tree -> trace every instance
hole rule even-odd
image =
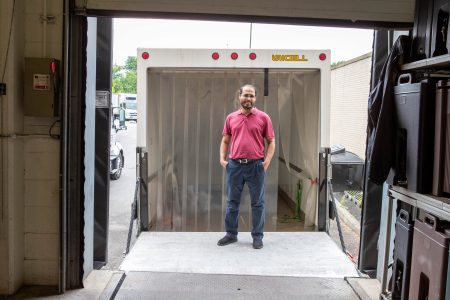
[[[114,63],[113,67],[112,72],[113,70],[112,77],[112,92],[115,93],[119,93],[123,92],[123,86],[121,78],[122,78],[122,73],[123,67],[118,65],[115,65]]]
[[[135,94],[137,89],[136,85],[137,85],[137,56],[129,56],[125,62],[124,66],[117,65],[113,65],[112,84],[112,93],[130,93]]]
[[[136,72],[137,70],[137,57],[135,56],[128,56],[128,57],[125,63],[124,69],[131,72],[132,71]]]

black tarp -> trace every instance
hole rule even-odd
[[[385,31],[375,31],[372,73],[371,80],[371,91],[369,95],[368,110],[368,120],[366,150],[366,162],[362,211],[360,243],[360,253],[358,267],[360,271],[372,277],[376,276],[378,253],[377,247],[380,228],[380,221],[382,201],[382,186],[388,177],[389,173],[395,162],[396,116],[394,97],[394,88],[397,77],[400,71],[400,66],[407,58],[409,51],[409,36],[400,36],[389,50],[392,33]]]
[[[382,193],[382,186],[375,184],[368,180],[366,172],[364,176],[363,198],[361,216],[360,247],[358,263],[358,270],[368,275],[375,279],[376,274],[378,254],[377,245],[380,226],[381,205]],[[374,30],[374,36],[372,57],[371,90],[377,85],[381,71],[388,54],[388,30]],[[365,164],[367,169],[367,160]]]

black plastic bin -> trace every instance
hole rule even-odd
[[[395,230],[394,252],[393,277],[392,299],[397,300],[407,300],[409,293],[409,285],[411,265],[411,259],[413,236],[413,229],[414,227],[412,219],[407,211],[403,209],[401,209],[396,221]]]
[[[397,116],[397,132],[395,174],[394,184],[406,187],[413,192],[424,193],[430,193],[432,188],[433,163],[434,145],[434,118],[435,90],[426,80],[418,83],[411,83],[411,74],[402,74],[398,80],[398,85],[394,87],[396,112]]]

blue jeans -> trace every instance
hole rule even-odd
[[[242,164],[229,159],[226,169],[227,171],[227,196],[228,196],[226,213],[225,218],[225,228],[228,236],[236,237],[238,233],[239,204],[240,205],[242,191],[246,182],[250,191],[252,214],[252,224],[253,228],[251,232],[253,239],[257,239],[262,240],[264,227],[265,216],[264,199],[264,187],[265,173],[264,168],[262,163],[262,159],[245,164]]]

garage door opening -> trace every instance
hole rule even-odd
[[[321,126],[322,118],[320,101],[323,94],[320,87],[321,70],[313,67],[294,71],[289,68],[272,68],[268,70],[247,66],[241,69],[215,70],[209,68],[196,70],[180,68],[176,56],[172,56],[171,66],[155,66],[148,69],[148,94],[146,107],[138,104],[139,117],[145,117],[144,122],[124,121],[125,129],[117,132],[115,139],[123,146],[125,162],[121,178],[111,181],[109,227],[109,267],[116,269],[124,257],[136,178],[136,174],[146,186],[140,186],[139,197],[147,202],[145,206],[139,206],[139,216],[144,210],[148,217],[144,225],[140,219],[137,231],[224,231],[224,211],[226,206],[225,173],[218,162],[218,152],[224,120],[227,114],[237,109],[237,90],[242,84],[249,83],[255,84],[259,92],[256,107],[270,114],[276,128],[276,153],[269,168],[266,183],[266,222],[265,231],[318,231],[319,154],[321,143]],[[251,221],[250,197],[246,186],[241,202],[239,231],[250,231]],[[142,162],[147,166],[145,177],[134,169]],[[136,147],[147,153],[146,162],[139,160],[144,157],[136,154]],[[134,242],[136,230],[133,223],[133,232],[131,236],[131,247]],[[119,101],[115,102],[113,93],[113,107],[122,108]],[[150,93],[158,93],[157,98],[150,99]],[[117,49],[123,45],[126,40],[121,39]],[[150,82],[151,78],[158,81],[158,86]],[[145,136],[143,144],[140,140],[143,131]],[[152,49],[150,60],[156,58]],[[328,59],[323,65],[331,65]],[[129,91],[121,91],[127,94],[134,93]],[[145,129],[139,128],[144,123]],[[323,205],[322,210],[329,209]],[[257,60],[262,57],[258,53]],[[124,67],[129,64],[125,60]]]

